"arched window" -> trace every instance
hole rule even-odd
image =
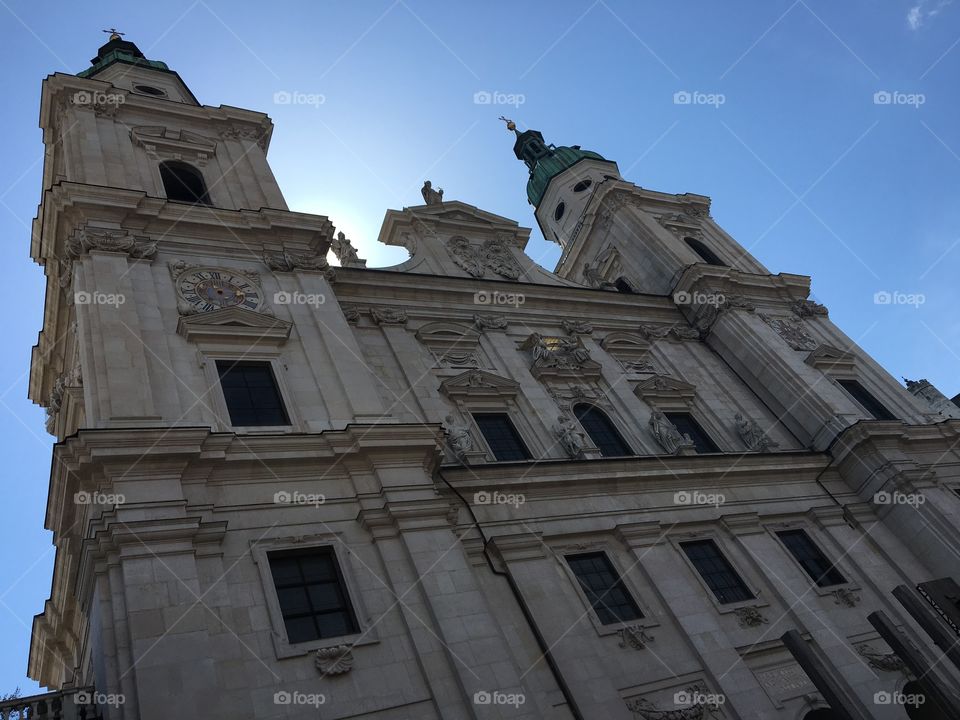
[[[165,192],[168,199],[177,201],[207,205],[211,204],[203,177],[199,170],[188,164],[180,161],[166,161],[159,164],[159,169]]]
[[[686,237],[684,239],[688,246],[706,263],[711,265],[724,267],[728,266],[705,244],[696,238]]]
[[[605,413],[590,404],[583,403],[574,407],[574,413],[588,435],[604,457],[624,456],[633,454]]]

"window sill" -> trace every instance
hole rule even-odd
[[[373,629],[368,632],[361,631],[347,635],[320,639],[302,643],[291,644],[284,638],[272,633],[272,638],[277,659],[280,660],[295,657],[300,657],[311,654],[320,649],[345,645],[353,647],[375,644],[381,642]]]

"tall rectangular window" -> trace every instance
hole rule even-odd
[[[246,361],[238,362],[221,360],[216,363],[224,396],[229,412],[231,424],[235,426],[262,426],[289,425],[289,419],[281,398],[270,364],[266,362],[254,362]]]
[[[496,460],[503,461],[525,460],[530,458],[530,454],[506,413],[474,413],[473,416],[481,432]]]
[[[721,604],[737,602],[750,599],[754,596],[729,562],[722,554],[713,540],[696,541],[681,543],[681,547],[698,572]]]
[[[566,559],[601,623],[609,624],[634,620],[644,617],[604,552],[593,553],[567,556]]]
[[[317,548],[299,551],[268,553],[269,563],[288,639],[291,644],[351,634],[359,631],[334,551],[330,548]]]
[[[788,550],[801,565],[818,586],[823,587],[841,584],[847,582],[845,578],[825,556],[809,537],[805,531],[799,529],[779,532],[777,534]]]
[[[897,418],[879,401],[864,387],[857,380],[843,379],[836,381],[853,399],[863,407],[865,411],[875,419],[880,420],[896,420]]]
[[[695,448],[698,453],[715,453],[720,451],[716,445],[690,413],[682,412],[668,412],[664,413],[667,418],[677,429],[681,435],[688,435],[694,443]]]

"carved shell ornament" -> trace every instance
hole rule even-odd
[[[354,662],[354,658],[352,652],[352,646],[344,644],[318,649],[315,655],[315,664],[317,668],[324,676],[344,674],[348,672],[352,669]]]

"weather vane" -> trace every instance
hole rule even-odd
[[[505,122],[506,126],[509,131],[516,131],[516,126],[515,122],[501,115],[499,119]]]
[[[101,32],[110,33],[109,40],[119,40],[125,33],[119,31],[114,28],[106,29]]]

